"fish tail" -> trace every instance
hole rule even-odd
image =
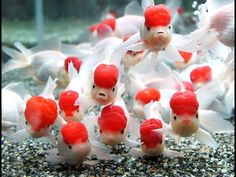
[[[28,53],[22,52],[22,53],[14,49],[4,46],[2,47],[2,51],[6,54],[11,57],[11,59],[3,65],[3,69],[2,72],[3,74],[9,71],[20,68],[24,68],[30,65],[31,62]],[[26,48],[23,49],[23,45],[19,43],[16,44],[22,47],[20,47],[21,52],[22,50],[26,49],[27,50]]]

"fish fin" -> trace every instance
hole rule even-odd
[[[99,163],[99,161],[94,161],[93,159],[93,161],[86,159],[88,160],[83,161],[83,165],[84,164],[88,165],[93,166]]]
[[[51,97],[51,94],[52,96],[54,90],[57,86],[57,82],[58,80],[57,78],[53,80],[52,79],[50,75],[48,78],[48,80],[41,94],[40,95],[46,98]]]
[[[49,164],[54,165],[61,164],[59,163],[64,163],[66,160],[66,158],[62,156],[51,154],[50,154],[46,156],[46,160]]]
[[[58,114],[55,124],[57,127],[62,128],[62,126],[66,124],[67,123],[64,119],[60,114]]]
[[[31,62],[30,57],[24,54],[19,52],[16,50],[9,48],[5,46],[3,46],[1,50],[12,58],[9,60],[3,65],[2,74],[4,74],[9,71],[12,70],[20,68],[24,68],[30,65]]]
[[[214,133],[229,133],[234,132],[234,127],[231,122],[228,121],[222,118],[222,115],[214,111],[208,110],[199,110],[199,119],[200,123],[203,127],[209,131],[213,132]]]
[[[154,0],[142,0],[141,3],[141,5],[144,12],[147,7],[155,5]]]
[[[91,115],[92,116],[88,115],[90,116],[86,116],[81,120],[81,124],[82,122],[87,128],[90,139],[93,140],[97,141],[97,137],[95,131],[94,132],[94,127],[97,126],[97,116],[93,115],[95,116]],[[95,141],[94,143],[96,143]]]
[[[51,37],[43,41],[38,45],[30,49],[31,53],[33,54],[41,51],[50,50],[60,51],[61,49],[61,41],[58,36],[54,36],[52,37]]]
[[[140,144],[136,141],[132,139],[128,138],[126,138],[124,142],[126,146],[131,147],[135,147],[139,145]]]
[[[216,142],[212,136],[206,131],[200,128],[199,128],[197,132],[195,134],[196,139],[202,144],[205,144],[213,148],[217,148],[218,146],[217,142]]]
[[[137,138],[141,135],[139,135],[139,130],[140,124],[139,119],[132,116],[129,116],[128,123],[128,129],[130,133],[132,138]]]
[[[57,145],[57,141],[56,140],[53,136],[53,135],[49,133],[46,137],[52,145],[56,146]]]
[[[113,51],[111,55],[111,59],[113,60],[110,60],[120,68],[120,64],[122,59],[128,50],[127,47],[133,44],[140,39],[140,34],[138,33],[136,33],[133,35],[128,39],[124,42],[121,42]]]
[[[19,82],[14,82],[16,83],[11,83],[4,87],[4,89],[7,89],[12,91],[16,93],[21,96],[22,100],[23,99],[26,97],[30,98],[28,97],[30,97],[29,91],[25,88],[24,84]]]
[[[17,41],[18,42],[15,42],[12,44],[24,54],[28,56],[32,55],[31,54],[31,51],[28,49],[21,43]]]
[[[144,112],[146,119],[153,118],[160,119],[161,117],[161,115],[159,111],[160,111],[161,107],[159,102],[155,101],[154,102],[152,101],[144,106]]]
[[[7,137],[11,137],[14,133],[15,132],[11,129],[10,128],[3,130],[3,127],[2,129],[2,135]]]
[[[235,93],[234,82],[228,90],[225,96],[224,101],[225,105],[228,110],[228,111],[231,115],[232,113],[231,114],[232,111],[235,107],[235,98],[234,100],[235,96]]]
[[[21,130],[20,130],[13,134],[11,138],[14,142],[22,142],[26,139],[30,137],[30,134],[25,130],[27,129],[23,129]]]
[[[143,42],[140,42],[136,43],[125,48],[128,50],[135,51],[141,51],[146,49],[146,48]]]
[[[153,131],[160,134],[166,134],[164,135],[168,134],[171,134],[172,133],[171,128],[170,126],[166,126],[162,128],[155,129],[151,130]]]
[[[143,157],[145,155],[141,149],[137,148],[131,148],[129,152],[130,155],[136,158],[141,157]]]
[[[136,15],[141,16],[143,15],[143,11],[139,3],[135,0],[131,1],[128,5],[126,5],[125,9],[124,16],[127,15]]]
[[[82,60],[86,57],[87,57],[90,51],[91,46],[90,42],[86,47],[85,49],[83,46],[78,46],[80,45],[77,46],[68,44],[61,44],[61,52],[66,55],[71,56],[75,56]],[[82,45],[84,43],[80,44]]]
[[[201,87],[196,91],[195,92],[195,93],[197,97],[197,99],[199,103],[199,108],[202,109],[207,109],[210,105],[216,98],[219,92],[218,89],[220,88],[215,84],[217,83],[208,82],[210,83],[208,83]]]
[[[92,146],[91,153],[92,155],[96,155],[98,159],[111,160],[117,160],[117,157],[111,154],[110,155],[111,150],[109,148],[97,141],[91,141],[90,139],[90,142]]]
[[[230,116],[230,110],[232,110],[227,107],[229,106],[227,106],[222,102],[221,102],[217,99],[210,105],[209,110],[217,111],[220,115],[221,113],[222,118],[229,118]],[[230,98],[232,99],[235,97]]]
[[[79,75],[73,64],[73,62],[70,62],[68,65],[69,80],[71,82],[73,79],[78,77]]]
[[[85,109],[83,110],[86,111],[90,108],[94,106],[96,103],[91,97],[92,96],[82,96],[80,97],[75,101],[74,106],[80,105],[81,106]]]
[[[165,48],[164,52],[166,57],[172,61],[175,62],[177,61],[184,62],[184,61],[180,54],[176,48],[177,47],[174,47],[170,42],[166,48]]]
[[[163,152],[163,156],[170,157],[183,157],[186,155],[182,152],[175,151],[173,150],[169,150],[165,149]]]

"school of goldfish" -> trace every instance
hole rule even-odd
[[[28,49],[18,42],[13,43],[17,50],[3,46],[2,50],[11,57],[3,66],[3,74],[16,70],[25,70],[19,77],[23,79],[31,77],[40,85],[44,84],[44,88],[39,95],[31,95],[21,82],[10,83],[2,89],[2,133],[17,142],[21,142],[28,138],[47,138],[56,148],[46,150],[47,160],[51,163],[58,163],[65,162],[69,164],[88,163],[88,157],[95,155],[100,159],[116,159],[118,155],[111,154],[112,149],[122,142],[130,148],[129,154],[134,157],[151,156],[159,156],[184,157],[184,153],[169,149],[165,145],[165,137],[169,136],[175,139],[178,144],[185,138],[191,138],[192,142],[196,141],[215,149],[219,146],[211,134],[217,133],[229,133],[234,132],[234,125],[228,119],[234,116],[234,0],[222,1],[208,0],[199,7],[198,22],[198,28],[188,34],[177,34],[174,29],[180,24],[182,11],[179,0],[168,4],[154,4],[154,0],[142,0],[141,5],[134,0],[126,6],[124,16],[118,17],[113,13],[106,14],[99,23],[91,25],[89,29],[90,41],[76,45],[62,44],[58,38],[52,38],[35,47]],[[60,129],[60,134],[58,138],[51,135],[51,130],[54,126]],[[97,114],[92,110],[95,106],[100,109]],[[60,89],[59,96],[54,93],[55,89]],[[124,100],[124,95],[129,96],[130,100]]]

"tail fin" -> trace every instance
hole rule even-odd
[[[5,46],[3,46],[1,50],[12,58],[5,64],[4,64],[3,68],[2,73],[3,74],[11,70],[13,70],[19,68],[23,68],[29,66],[31,62],[29,57],[28,53],[23,53],[23,52],[21,53],[18,51],[14,49],[9,48]],[[23,45],[19,43],[17,43],[17,45],[19,44],[22,46],[20,47],[18,46],[19,48],[23,50],[23,48],[21,48]]]
[[[57,78],[53,80],[51,79],[53,78],[49,77],[46,85],[44,89],[40,95],[46,98],[53,96],[52,94],[57,85],[57,81],[58,79]]]

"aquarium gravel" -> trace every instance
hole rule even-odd
[[[32,138],[28,139],[21,144],[11,142],[7,137],[2,137],[2,177],[23,176],[38,176],[42,177],[63,176],[73,177],[118,176],[148,176],[163,177],[161,176],[180,177],[200,176],[209,177],[216,176],[227,177],[231,177],[235,176],[234,171],[235,167],[234,158],[234,134],[217,134],[213,136],[219,144],[219,147],[215,150],[197,143],[193,144],[188,140],[184,140],[181,144],[177,145],[172,138],[166,138],[167,147],[170,149],[181,151],[186,153],[185,158],[176,158],[160,157],[150,158],[146,157],[142,158],[134,158],[127,154],[128,149],[123,145],[121,145],[111,153],[118,154],[118,157],[116,161],[110,160],[111,161],[100,160],[94,165],[80,164],[82,165],[71,166],[67,164],[53,165],[48,164],[45,158],[45,153],[42,151],[52,148],[52,145],[42,140],[33,140]],[[58,133],[55,129],[52,132],[54,135]],[[96,160],[96,156],[92,160]]]

